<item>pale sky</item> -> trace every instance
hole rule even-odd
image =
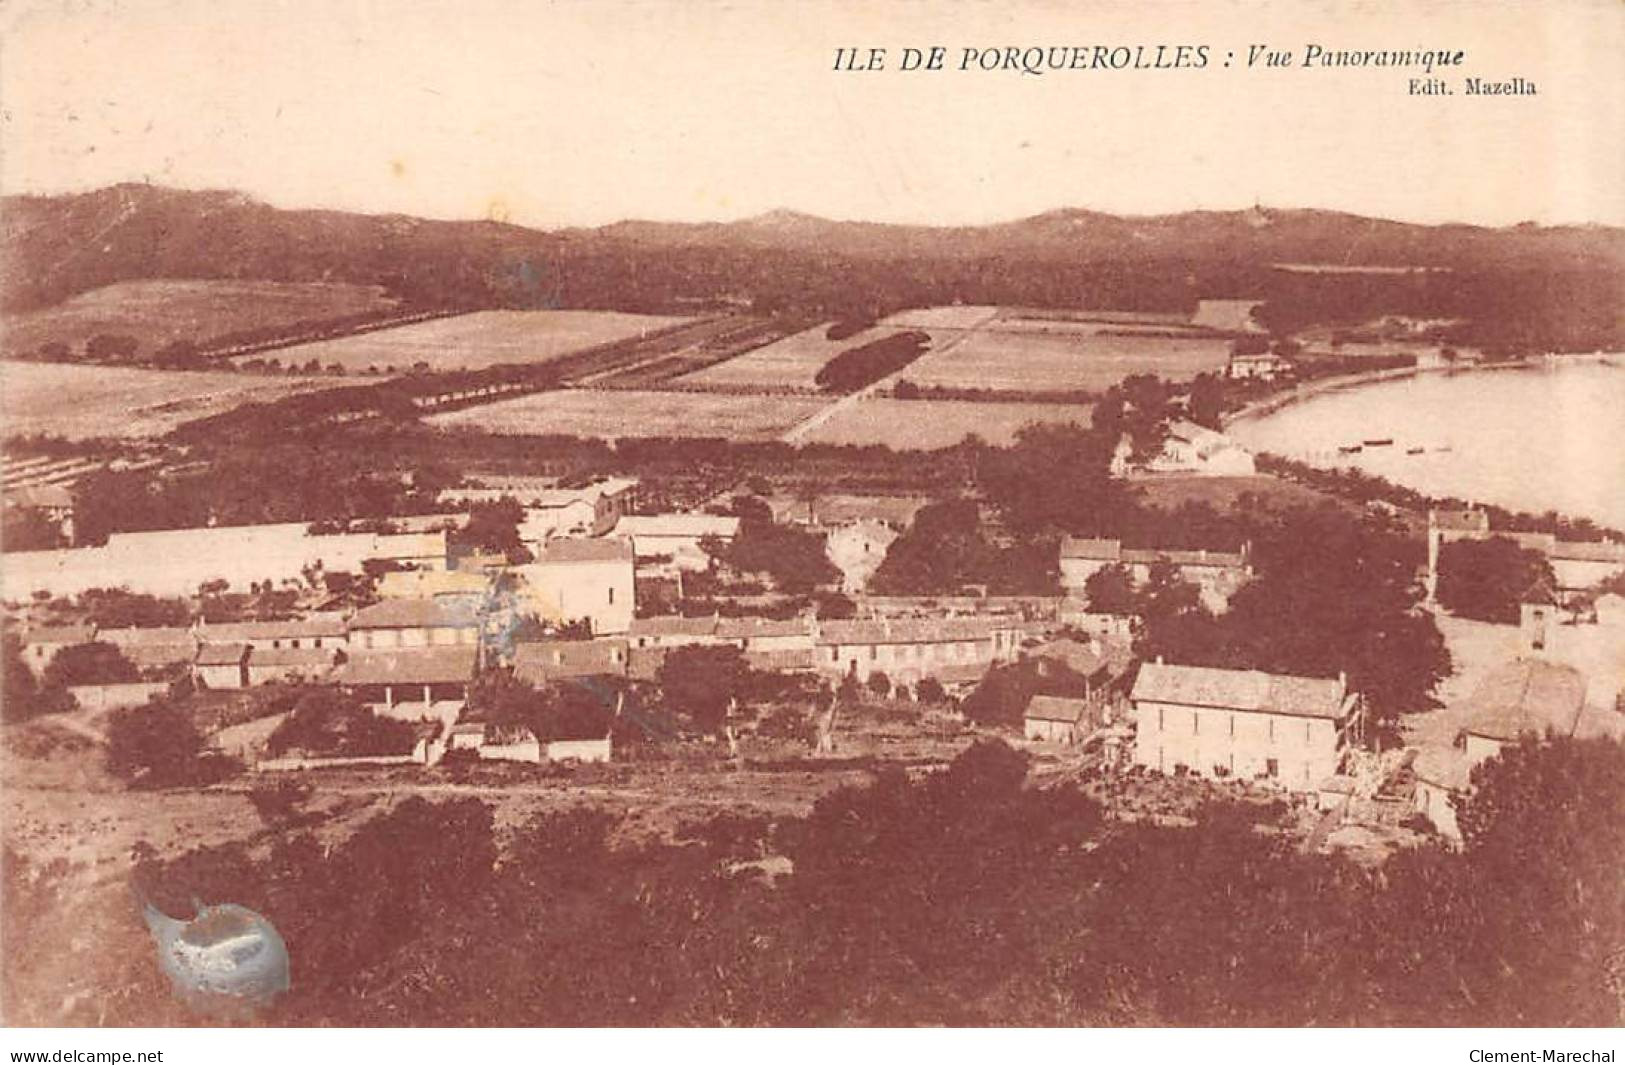
[[[1138,214],[1248,206],[1323,207],[1425,222],[1625,222],[1625,5],[1609,0],[1545,0],[1539,3],[1100,3],[736,0],[548,3],[505,0],[13,0],[0,18],[0,187],[7,193],[83,190],[132,179],[191,188],[237,188],[277,206],[399,212],[438,218],[501,217],[540,227],[599,224],[622,218],[733,219],[780,206],[836,218],[944,224],[1001,221],[1065,206]],[[1027,74],[956,70],[964,48],[1206,44],[1207,70],[1082,70]],[[1408,95],[1411,70],[1302,68],[1308,43],[1331,49],[1464,49],[1465,65],[1440,71],[1456,96]],[[833,72],[837,47],[886,47],[892,65],[904,46],[945,46],[948,71]],[[1533,81],[1537,96],[1465,96],[1463,79]],[[1293,51],[1291,69],[1245,69],[1249,44]]]

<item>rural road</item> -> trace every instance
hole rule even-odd
[[[791,428],[782,435],[781,442],[793,444],[802,442],[806,436],[829,421],[838,414],[851,408],[867,399],[878,391],[886,389],[905,376],[914,362],[890,375],[878,379],[865,387],[842,397]],[[985,326],[998,319],[999,315],[995,314],[972,326],[964,329],[940,347],[927,348],[926,356],[947,354]]]

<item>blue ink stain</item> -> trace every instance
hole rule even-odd
[[[170,980],[178,997],[197,1010],[223,1012],[263,1007],[290,987],[290,962],[285,942],[270,921],[254,911],[236,904],[202,906],[195,903],[196,915],[189,921],[176,920],[146,902],[143,915],[156,944],[159,967]]]

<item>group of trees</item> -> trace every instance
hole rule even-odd
[[[1453,614],[1477,620],[1505,624],[1517,624],[1520,619],[1520,604],[1527,602],[1551,602],[1556,590],[1556,578],[1550,564],[1541,552],[1524,548],[1507,537],[1494,537],[1484,540],[1461,540],[1442,544],[1439,551],[1437,598],[1440,605]]]
[[[816,588],[839,582],[840,573],[827,556],[823,538],[797,526],[776,523],[766,503],[753,496],[741,496],[734,501],[732,511],[740,519],[736,536],[728,543],[715,538],[702,539],[701,545],[715,560],[740,573],[763,573],[769,575],[778,589],[791,595],[806,595]]]
[[[161,908],[186,913],[193,899],[238,902],[268,916],[286,941],[299,978],[262,1019],[284,1025],[780,1025],[891,1024],[1426,1025],[1617,1025],[1617,952],[1625,931],[1616,857],[1625,847],[1625,748],[1604,741],[1528,740],[1483,766],[1460,813],[1467,844],[1460,854],[1424,846],[1369,869],[1341,857],[1303,853],[1291,838],[1255,831],[1253,808],[1214,803],[1188,828],[1110,822],[1075,788],[1029,786],[1023,757],[995,742],[975,745],[943,772],[911,777],[899,768],[825,797],[803,818],[728,812],[682,824],[673,843],[623,831],[616,814],[581,807],[544,813],[498,837],[491,808],[473,799],[405,799],[338,842],[290,829],[260,852],[240,843],[199,849],[167,862],[147,857],[135,872],[135,886]],[[75,944],[78,924],[50,921],[50,879],[8,854],[4,898],[9,930],[25,917],[35,950],[6,955],[7,986],[26,987],[31,955],[98,951],[92,973],[121,992],[87,999],[106,1024],[188,1022],[157,970],[133,905],[124,916],[132,935]],[[19,1024],[61,1014],[59,989],[10,1003]],[[771,884],[748,866],[766,856],[783,856],[793,871]]]
[[[893,334],[842,352],[820,368],[815,376],[815,384],[826,392],[845,393],[855,392],[874,382],[897,372],[919,358],[929,348],[930,336],[923,332],[913,330]]]
[[[294,753],[328,756],[361,756],[409,754],[416,739],[416,730],[410,722],[380,716],[351,695],[329,686],[322,685],[297,688],[285,694],[287,714],[266,740],[267,752],[273,756]]]
[[[933,503],[919,509],[909,529],[891,544],[883,561],[869,581],[869,589],[881,594],[926,595],[958,592],[970,585],[984,586],[994,594],[1054,594],[1057,587],[1058,560],[1054,540],[1036,539],[1007,546],[996,545],[987,538],[977,503],[967,498]]]

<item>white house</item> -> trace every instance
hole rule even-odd
[[[1018,622],[998,618],[920,618],[916,619],[849,620],[820,621],[815,633],[815,667],[836,681],[851,674],[865,683],[873,673],[883,672],[895,683],[912,684],[928,676],[944,683],[976,681],[994,663],[1016,659],[1023,631]]]
[[[739,521],[737,517],[695,513],[623,516],[614,527],[614,535],[631,538],[639,565],[657,572],[702,571],[709,568],[711,560],[701,546],[701,541],[711,537],[730,543],[738,533]]]
[[[562,624],[586,618],[594,634],[625,634],[632,623],[635,604],[635,565],[632,541],[619,537],[604,539],[554,539],[539,546],[533,562],[512,568],[520,581],[520,595],[541,619]]]
[[[1524,737],[1547,735],[1625,739],[1625,717],[1614,711],[1586,706],[1587,678],[1575,668],[1536,657],[1512,659],[1486,675],[1467,701],[1444,712],[1431,730],[1432,742],[1421,747],[1412,765],[1417,778],[1416,809],[1447,837],[1460,838],[1452,799],[1469,791],[1472,770]]]
[[[1026,739],[1071,745],[1084,738],[1088,712],[1088,701],[1082,698],[1070,698],[1055,696],[1035,695],[1030,701],[1024,715],[1024,728]]]
[[[395,599],[382,601],[357,612],[349,622],[350,646],[360,650],[377,650],[447,646],[474,646],[478,641],[480,619],[477,611],[462,604],[451,604],[435,599]]]
[[[1223,434],[1186,420],[1176,420],[1169,425],[1161,453],[1145,465],[1152,473],[1176,473],[1215,476],[1252,476],[1256,472],[1253,455]]]
[[[379,714],[406,720],[434,719],[452,724],[464,707],[476,667],[478,649],[472,646],[437,646],[383,651],[356,650],[336,672],[335,680]]]
[[[1205,777],[1269,780],[1291,790],[1310,791],[1340,769],[1345,749],[1355,740],[1362,721],[1362,703],[1341,678],[1327,679],[1158,663],[1142,664],[1131,693],[1136,732],[1134,762],[1164,774],[1182,768]]]

